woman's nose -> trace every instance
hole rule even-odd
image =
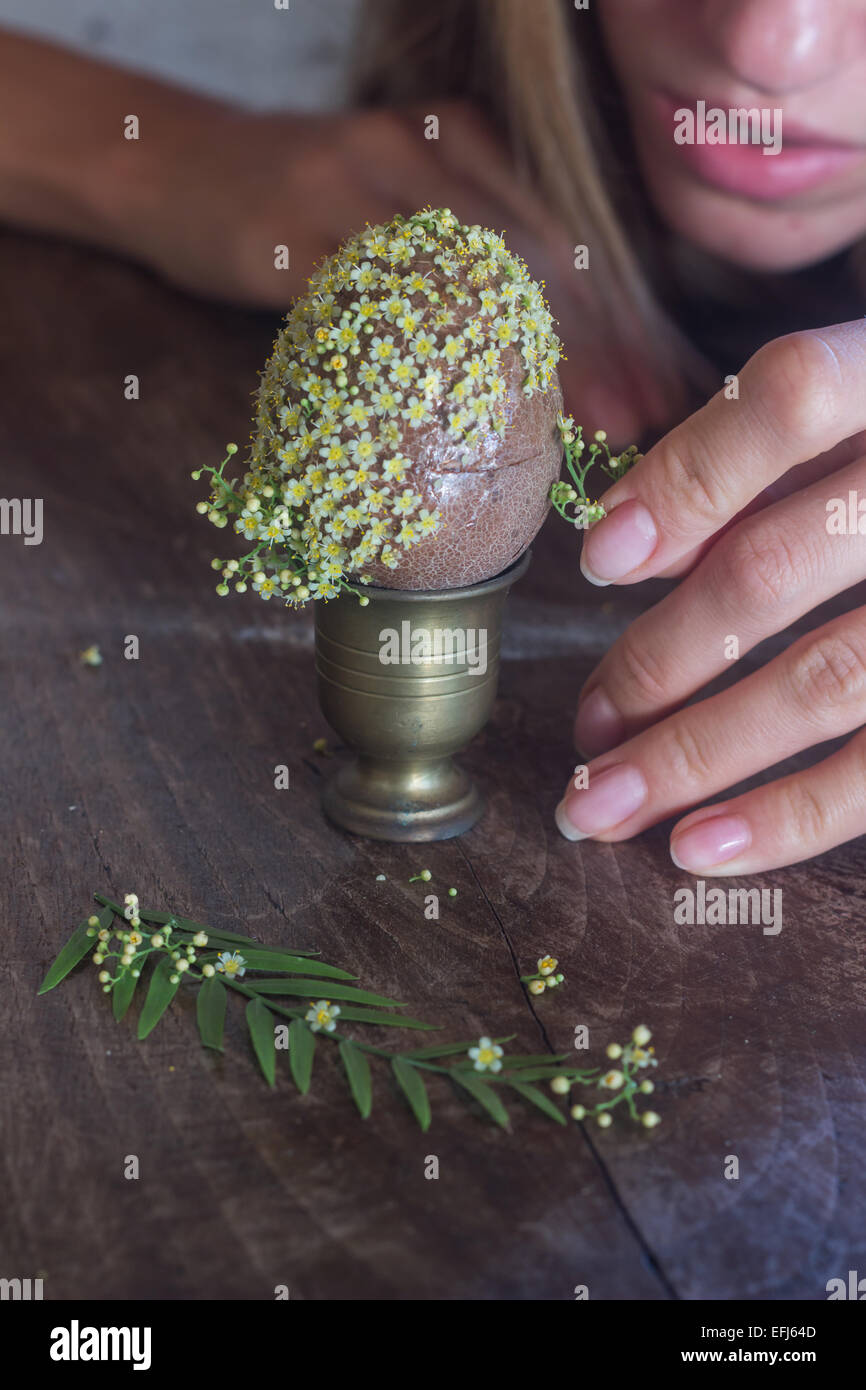
[[[866,56],[866,0],[705,0],[702,16],[710,43],[728,70],[740,80],[757,90],[779,96],[816,85],[831,78]]]

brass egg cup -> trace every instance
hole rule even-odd
[[[528,553],[491,580],[461,588],[422,592],[366,587],[367,607],[349,594],[315,604],[315,640],[319,701],[327,722],[356,755],[326,783],[322,807],[330,820],[344,829],[369,838],[401,842],[421,842],[458,836],[472,827],[484,812],[484,800],[474,781],[451,758],[479,732],[490,716],[497,689],[503,606],[510,586],[523,576],[531,558]]]

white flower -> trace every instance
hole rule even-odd
[[[418,428],[432,418],[432,412],[426,400],[415,395],[409,397],[407,407],[401,412],[403,418],[407,420],[411,428]]]
[[[448,335],[441,350],[441,354],[449,364],[453,364],[465,355],[466,348],[465,344],[461,338],[453,335]]]
[[[373,286],[376,282],[378,277],[378,273],[374,268],[369,261],[364,261],[351,269],[350,277],[359,288],[367,289]]]
[[[442,386],[442,377],[439,371],[432,369],[428,369],[417,383],[418,387],[424,392],[425,396],[436,396],[441,392]]]
[[[413,337],[410,344],[411,351],[417,361],[423,362],[438,356],[435,339],[430,333],[420,332]]]
[[[323,1031],[331,1033],[336,1029],[336,1019],[341,1012],[340,1006],[333,1005],[327,1000],[320,1000],[309,1009],[305,1017],[313,1032]]]
[[[370,357],[375,362],[388,363],[393,359],[396,349],[393,335],[388,335],[384,338],[379,335],[374,336],[370,345]]]
[[[358,466],[372,462],[380,451],[379,441],[374,440],[370,431],[366,429],[358,438],[351,441],[349,445],[349,453],[354,463]]]
[[[418,373],[418,368],[414,361],[409,357],[394,360],[389,375],[389,380],[399,387],[409,386]]]
[[[219,955],[215,969],[232,977],[242,977],[245,973],[245,959],[236,951],[231,953],[224,952]]]
[[[277,577],[265,575],[263,578],[254,580],[253,587],[262,599],[268,600],[275,594],[280,593],[280,585]]]
[[[396,498],[393,504],[393,510],[396,515],[404,515],[409,513],[417,508],[420,498],[409,489],[405,489],[400,496]]]
[[[437,528],[440,518],[440,514],[438,511],[431,513],[428,509],[424,508],[419,512],[418,516],[415,520],[415,525],[422,535],[427,535],[433,533]]]
[[[402,393],[396,391],[387,383],[382,383],[380,389],[371,392],[371,402],[373,407],[380,416],[392,417],[398,414],[402,400]]]
[[[502,1068],[503,1049],[492,1041],[489,1037],[481,1037],[477,1046],[469,1049],[468,1056],[474,1061],[474,1071],[484,1071],[499,1072]]]
[[[409,465],[409,460],[399,454],[385,461],[382,471],[382,475],[385,480],[392,480],[400,483],[404,481],[406,469]]]

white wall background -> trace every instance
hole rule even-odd
[[[276,10],[273,0],[0,0],[0,25],[81,48],[94,57],[120,63],[202,91],[258,108],[327,109],[341,105],[345,96],[344,77],[360,0],[289,0],[289,10]]]

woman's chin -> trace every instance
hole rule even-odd
[[[866,237],[866,194],[818,206],[794,208],[791,202],[760,202],[699,184],[696,179],[645,170],[645,174],[654,205],[664,221],[690,244],[733,265],[759,272],[786,272],[819,263]]]

